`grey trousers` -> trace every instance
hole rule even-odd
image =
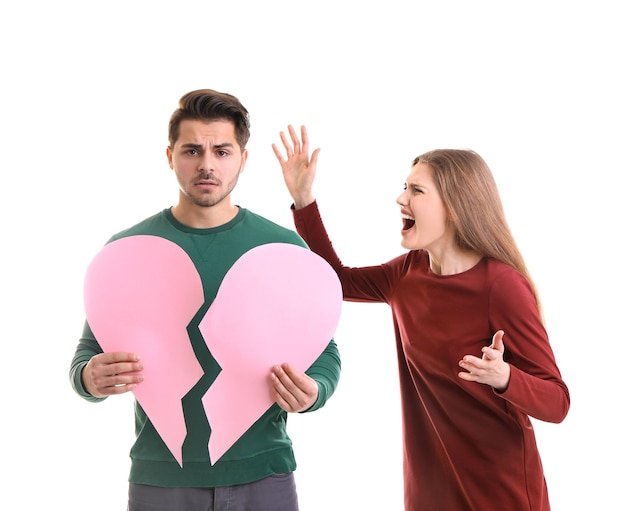
[[[127,511],[298,511],[298,501],[293,473],[273,475],[251,483],[233,486],[209,488],[175,488],[159,487],[130,483],[129,488],[129,497]]]

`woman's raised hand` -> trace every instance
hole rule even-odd
[[[294,128],[289,124],[288,129],[291,141],[288,138],[284,132],[280,132],[280,137],[286,152],[286,157],[281,153],[276,144],[272,144],[273,150],[281,166],[284,180],[289,192],[293,199],[295,208],[300,209],[310,204],[315,201],[312,191],[312,187],[316,171],[317,157],[319,153],[320,149],[315,149],[309,159],[309,145],[308,138],[305,126],[301,126],[301,141],[298,137]]]

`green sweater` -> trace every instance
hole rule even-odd
[[[130,451],[131,463],[129,482],[170,487],[211,487],[248,483],[276,473],[287,473],[296,469],[296,463],[291,441],[286,431],[287,413],[275,404],[212,466],[209,459],[208,446],[210,430],[201,399],[219,373],[220,368],[208,349],[197,327],[214,300],[224,276],[239,257],[254,247],[269,243],[288,243],[307,247],[299,235],[241,207],[236,217],[222,226],[208,229],[196,229],[185,226],[176,220],[169,208],[112,237],[109,241],[133,235],[153,235],[162,237],[179,245],[193,261],[202,280],[205,302],[188,327],[190,341],[205,375],[182,399],[183,408],[188,432],[183,447],[183,467],[178,464],[139,404],[135,400],[135,426],[136,440]],[[333,393],[338,383],[341,368],[339,352],[332,338],[325,350],[306,373],[318,383],[319,393],[317,401],[307,412],[321,408]],[[105,400],[89,395],[82,384],[81,373],[90,358],[103,351],[86,322],[71,364],[70,381],[75,391],[88,401],[97,402]]]

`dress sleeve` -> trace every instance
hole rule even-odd
[[[511,365],[510,383],[506,390],[498,395],[520,411],[539,420],[556,423],[562,422],[569,411],[570,401],[569,391],[562,378],[542,320],[528,281],[520,274],[514,271],[509,271],[496,278],[492,284],[489,296],[489,315],[492,331],[504,330],[504,360]]]
[[[390,298],[394,287],[393,284],[402,268],[402,257],[383,265],[356,268],[345,266],[336,253],[326,230],[319,212],[317,201],[301,209],[295,209],[292,204],[292,211],[297,232],[302,236],[312,251],[325,259],[338,275],[342,286],[344,300],[356,302],[378,302],[389,303]]]

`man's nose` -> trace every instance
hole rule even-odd
[[[214,169],[214,158],[212,154],[208,153],[202,156],[199,163],[198,168],[198,172],[212,172]]]

